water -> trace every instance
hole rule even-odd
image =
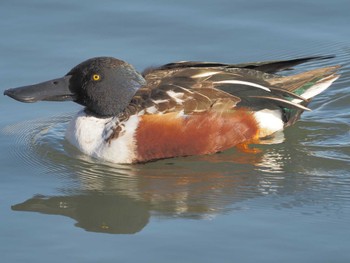
[[[318,66],[343,64],[342,76],[332,87],[313,101],[310,107],[315,110],[304,114],[301,120],[268,144],[256,146],[263,151],[258,154],[246,154],[231,150],[216,155],[169,159],[141,165],[116,165],[100,162],[82,155],[64,141],[64,131],[71,116],[81,108],[72,102],[54,103],[21,104],[1,95],[0,147],[0,215],[0,255],[3,262],[350,262],[350,164],[350,113],[350,65],[349,2],[344,0],[326,1],[178,1],[166,3],[162,1],[87,1],[81,2],[5,0],[0,3],[1,26],[0,67],[2,90],[62,76],[73,66],[89,57],[107,55],[125,59],[141,71],[144,67],[182,60],[200,60],[226,62],[240,62],[290,58],[311,55],[337,55],[333,60],[303,65],[297,70],[304,70]]]

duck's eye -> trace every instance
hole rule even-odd
[[[100,80],[100,78],[101,78],[99,74],[94,74],[92,77],[93,80],[96,81]]]

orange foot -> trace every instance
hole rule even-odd
[[[249,145],[250,143],[254,143],[252,142],[243,142],[245,143],[241,143],[237,145],[236,146],[237,149],[245,153],[246,153],[256,154],[261,152],[263,151],[257,148],[250,148]],[[255,141],[254,141],[255,143],[257,142]]]

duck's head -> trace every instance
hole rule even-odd
[[[62,101],[71,100],[82,105],[86,106],[87,111],[98,116],[105,117],[116,116],[125,109],[138,89],[147,83],[145,79],[129,64],[123,61],[110,57],[97,57],[85,61],[76,66],[72,69],[63,77],[33,85],[21,87],[5,90],[4,94],[22,102],[51,101]]]

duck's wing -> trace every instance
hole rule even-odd
[[[280,76],[246,68],[199,67],[185,67],[182,68],[154,70],[146,75],[145,77],[148,84],[137,92],[131,104],[132,105],[137,105],[136,108],[143,109],[148,113],[163,113],[177,111],[184,111],[185,114],[197,113],[212,110],[224,110],[221,105],[225,105],[226,110],[232,109],[236,106],[244,107],[252,111],[268,108],[274,109],[279,107],[294,108],[305,110],[306,107],[298,103],[291,102],[292,99],[304,100],[304,99],[285,88],[271,85],[271,81],[277,79],[283,79]]]
[[[318,69],[291,76],[282,76],[265,72],[285,69],[304,62],[312,60],[326,59],[331,57],[323,57],[311,57],[282,61],[259,62],[233,65],[216,63],[202,62],[195,64],[195,62],[184,62],[169,64],[144,73],[147,84],[137,92],[125,112],[126,116],[132,114],[153,114],[173,112],[182,112],[186,114],[193,114],[213,110],[229,110],[235,107],[242,107],[252,111],[282,108],[302,111],[308,110],[307,105],[312,97],[302,96],[303,90],[322,80],[329,78],[336,79],[334,73],[339,67],[330,67]]]
[[[242,100],[237,96],[220,89],[218,85],[212,81],[210,77],[214,75],[219,74],[222,78],[226,80],[234,78],[233,74],[220,70],[214,70],[210,68],[182,68],[180,69],[174,69],[154,71],[146,76],[147,85],[140,89],[136,94],[130,104],[131,107],[136,107],[138,112],[143,111],[147,114],[177,112],[181,112],[185,114],[195,114],[211,110],[217,110],[224,105],[227,109],[231,109]]]
[[[141,99],[143,108],[148,108],[155,111],[154,106],[161,111],[172,111],[184,108],[186,112],[199,112],[208,110],[217,99],[229,99],[233,101],[233,105],[237,105],[255,110],[259,110],[265,108],[271,108],[282,107],[295,109],[306,110],[307,103],[299,103],[307,100],[295,93],[295,90],[309,82],[320,77],[330,69],[327,69],[322,72],[311,72],[310,74],[298,75],[291,77],[283,77],[272,73],[289,69],[299,64],[314,60],[322,60],[331,58],[334,56],[313,56],[288,60],[256,62],[240,64],[227,64],[212,62],[182,62],[170,63],[157,68],[149,69],[143,72],[143,74],[148,84],[136,94],[135,98]],[[155,101],[159,103],[152,103]]]

